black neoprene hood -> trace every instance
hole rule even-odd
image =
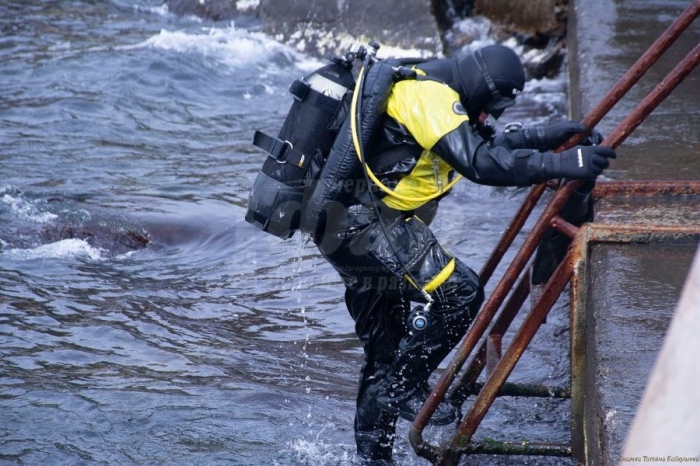
[[[525,74],[523,65],[519,57],[511,48],[500,45],[491,45],[456,60],[454,69],[459,87],[458,91],[471,121],[476,121],[483,110],[498,119],[506,107],[513,105],[515,97],[523,90],[525,82]]]

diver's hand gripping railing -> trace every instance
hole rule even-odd
[[[486,331],[507,295],[526,266],[545,232],[552,227],[573,238],[578,229],[564,221],[558,215],[569,198],[584,182],[571,180],[564,183],[556,192],[523,244],[499,283],[471,326],[427,401],[412,424],[409,434],[411,444],[418,455],[428,459],[435,464],[449,465],[457,463],[459,456],[465,452],[471,438],[502,386],[554,303],[570,279],[572,272],[572,258],[569,252],[548,282],[540,299],[517,332],[510,346],[486,381],[470,410],[461,422],[450,444],[444,449],[430,444],[423,439],[422,432],[462,366]],[[695,19],[700,13],[700,0],[694,0],[691,4],[621,79],[583,122],[591,129],[608,112]],[[700,45],[697,45],[615,129],[601,144],[617,148],[700,62]],[[546,188],[543,184],[533,189],[484,268],[482,280],[487,281]],[[506,308],[514,314],[527,296],[529,279],[525,273]],[[470,369],[465,376],[475,380],[483,365]],[[561,148],[570,147],[581,139],[568,141]],[[507,320],[495,323],[507,328],[511,321]]]

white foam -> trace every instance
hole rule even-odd
[[[235,6],[238,11],[253,11],[257,8],[259,7],[260,1],[258,0],[238,0]]]
[[[403,58],[407,57],[410,58],[432,58],[432,52],[427,50],[414,48],[415,49],[410,49],[400,48],[384,45],[382,45],[377,53],[377,58],[386,58],[390,57]]]
[[[35,248],[27,249],[8,249],[3,252],[3,256],[15,260],[27,260],[46,259],[61,258],[84,257],[95,260],[102,259],[101,250],[90,246],[85,240],[79,239],[65,239],[57,242],[41,245]]]
[[[7,193],[0,196],[0,201],[8,205],[12,211],[18,218],[37,223],[45,223],[57,218],[57,215],[49,212],[42,212],[35,204],[20,197],[17,197]]]
[[[174,16],[170,13],[167,2],[157,6],[139,5],[132,5],[126,2],[117,2],[117,5],[121,6],[125,8],[132,8],[134,11],[150,13],[165,17]]]
[[[531,94],[535,100],[547,100],[551,98],[551,94],[556,93],[566,93],[566,84],[565,77],[560,75],[554,78],[531,79],[526,81],[524,88],[524,92]]]
[[[350,465],[354,464],[347,451],[343,451],[337,444],[331,445],[319,440],[317,435],[316,439],[312,441],[300,439],[287,443],[289,447],[304,464],[323,464],[321,465],[331,464],[341,466]]]
[[[169,16],[170,12],[167,3],[162,4],[164,5],[156,6],[144,6],[146,7],[138,6],[134,6],[135,9],[152,13],[162,16]]]
[[[493,41],[488,37],[491,30],[491,21],[487,18],[483,16],[476,16],[471,18],[466,18],[455,23],[448,33],[448,38],[454,35],[461,37],[468,37],[470,42],[485,41]]]
[[[156,35],[139,44],[128,48],[150,47],[184,53],[195,53],[215,60],[228,66],[238,68],[254,64],[267,62],[280,55],[287,57],[289,62],[302,66],[305,61],[313,60],[289,47],[279,43],[261,33],[247,31],[243,29],[237,29],[233,23],[226,27],[204,27],[194,32],[179,30],[162,30]]]

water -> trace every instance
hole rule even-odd
[[[156,0],[71,1],[7,0],[0,4],[0,395],[0,464],[48,465],[85,464],[354,465],[352,422],[361,351],[342,301],[342,284],[312,245],[299,236],[285,242],[259,232],[243,221],[247,196],[263,156],[251,143],[254,129],[276,133],[290,103],[289,83],[320,63],[243,26],[174,17]],[[526,192],[461,183],[443,205],[434,230],[444,245],[478,271]],[[569,441],[569,407],[568,402],[499,400],[477,435],[504,439]],[[559,304],[514,373],[517,382],[568,384],[568,309]],[[565,114],[564,79],[531,82],[511,118],[542,124]],[[406,438],[408,423],[400,422],[395,456],[402,464],[419,465]],[[446,438],[448,429],[426,429],[428,439]],[[523,458],[505,459],[498,464],[525,464]],[[497,464],[495,459],[474,457],[485,464]]]
[[[581,22],[576,30],[579,45],[578,56],[581,75],[580,92],[581,106],[584,114],[592,109],[624,74],[691,3],[684,0],[593,0],[577,2],[576,7]],[[700,164],[696,155],[700,149],[700,115],[695,109],[700,98],[700,74],[696,68],[654,111],[625,142],[618,150],[618,157],[606,175],[617,180],[697,180],[700,173]],[[700,41],[700,25],[695,20],[598,125],[602,132],[609,133],[639,104]]]
[[[596,400],[604,430],[601,436],[604,447],[602,453],[606,464],[617,464],[622,454],[626,438],[658,355],[678,301],[669,300],[669,296],[679,297],[698,245],[692,244],[616,245],[593,245],[591,264],[595,269],[590,273],[594,278],[593,288],[604,291],[594,296],[591,308],[596,310],[595,333],[598,376],[592,383],[590,393]],[[640,294],[640,283],[645,288]]]

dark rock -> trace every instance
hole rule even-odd
[[[538,56],[536,60],[525,60],[524,64],[527,73],[530,78],[540,79],[543,78],[553,78],[559,75],[562,69],[565,56],[565,50],[561,41],[552,41],[549,45],[545,47],[544,52]]]
[[[147,232],[141,228],[120,224],[114,221],[96,221],[81,222],[69,224],[58,224],[44,227],[39,234],[39,238],[42,243],[50,243],[68,239],[78,239],[86,241],[90,246],[102,250],[106,255],[111,257],[138,250],[148,247],[151,241]]]
[[[567,6],[568,0],[475,0],[475,13],[483,15],[505,28],[515,32],[534,34],[540,33],[550,36],[563,36],[565,32],[565,23],[568,10]]]

